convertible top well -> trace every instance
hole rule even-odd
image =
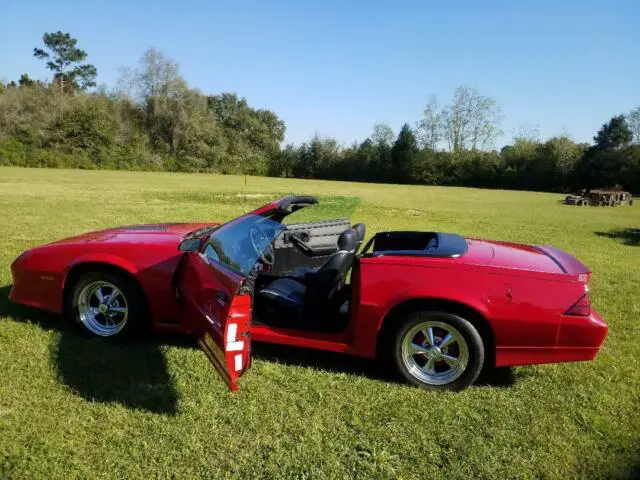
[[[461,235],[447,233],[435,232],[395,231],[393,232],[381,232],[375,235],[365,248],[366,253],[373,244],[372,256],[421,256],[430,257],[453,258],[463,256],[467,251],[468,245],[465,239]]]

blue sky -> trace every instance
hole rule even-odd
[[[98,82],[115,85],[119,66],[134,65],[144,50],[152,45],[178,61],[188,83],[208,94],[232,90],[247,98],[251,105],[274,110],[287,124],[286,140],[300,143],[317,132],[347,143],[368,136],[375,122],[386,122],[397,132],[402,123],[418,121],[429,94],[436,94],[442,104],[449,100],[456,86],[467,84],[496,99],[503,106],[505,135],[497,144],[504,144],[521,124],[537,125],[543,137],[569,132],[575,141],[589,141],[601,124],[612,116],[640,105],[640,1],[443,1],[274,1],[196,2],[117,0],[91,2],[0,0],[0,80],[17,79],[23,71],[42,79],[50,76],[43,63],[32,57],[33,46],[40,46],[43,31],[70,31],[99,70]]]

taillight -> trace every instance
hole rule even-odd
[[[578,281],[580,282],[588,285],[590,281],[591,275],[590,273],[583,273],[578,275]]]
[[[589,316],[591,313],[589,293],[585,293],[578,301],[565,312],[565,315],[580,316]]]

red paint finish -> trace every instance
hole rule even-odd
[[[147,297],[156,324],[175,323],[179,316],[171,281],[182,255],[176,248],[184,235],[207,224],[193,224],[170,224],[153,226],[147,225],[117,228],[83,234],[36,248],[23,253],[11,266],[14,282],[10,297],[12,301],[59,313],[63,311],[63,294],[67,277],[73,268],[91,263],[104,264],[120,268],[137,278]]]
[[[270,327],[262,324],[256,324],[251,326],[251,335],[253,340],[307,348],[311,348],[341,353],[352,353],[352,347],[348,342],[348,338],[344,333],[338,334],[329,334],[318,332],[289,329],[277,328]]]
[[[181,310],[182,322],[196,337],[201,347],[222,378],[232,391],[237,390],[237,380],[248,367],[250,363],[251,296],[238,294],[244,277],[217,264],[210,264],[203,255],[195,252],[187,253],[177,280],[178,299]]]
[[[72,269],[90,263],[106,264],[126,271],[138,280],[147,297],[156,330],[192,332],[231,389],[237,388],[237,380],[250,364],[250,337],[258,341],[319,349],[371,358],[375,356],[380,332],[386,322],[398,321],[389,313],[407,302],[430,302],[431,307],[463,309],[487,336],[485,342],[495,348],[495,365],[500,366],[588,360],[594,359],[607,334],[607,326],[593,308],[589,316],[566,315],[567,310],[585,295],[590,277],[589,269],[569,254],[555,248],[468,239],[468,252],[459,258],[393,256],[365,257],[356,260],[351,275],[352,292],[350,322],[345,331],[334,334],[275,328],[251,323],[251,297],[240,292],[244,276],[220,266],[211,266],[197,252],[185,253],[177,250],[179,242],[186,234],[208,224],[169,224],[125,227],[84,234],[30,250],[21,255],[12,265],[14,283],[10,296],[12,301],[58,313],[62,312],[66,280]],[[278,208],[280,201],[274,201],[252,213],[265,215]]]

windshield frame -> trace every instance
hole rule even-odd
[[[260,260],[260,256],[253,246],[248,232],[250,227],[255,226],[261,229],[269,241],[265,246],[262,253],[266,252],[269,246],[273,244],[275,240],[287,227],[281,223],[274,220],[270,217],[249,213],[219,226],[212,232],[207,234],[199,250],[200,254],[206,257],[207,261],[214,263],[245,277],[249,275],[252,270]],[[212,247],[218,258],[214,258],[204,253],[208,246]],[[242,251],[237,250],[243,242],[249,242],[249,248]],[[243,256],[243,264],[238,263],[239,256]],[[229,255],[229,251],[233,251],[235,258]],[[269,228],[260,227],[266,223]],[[223,260],[225,256],[227,261]]]

